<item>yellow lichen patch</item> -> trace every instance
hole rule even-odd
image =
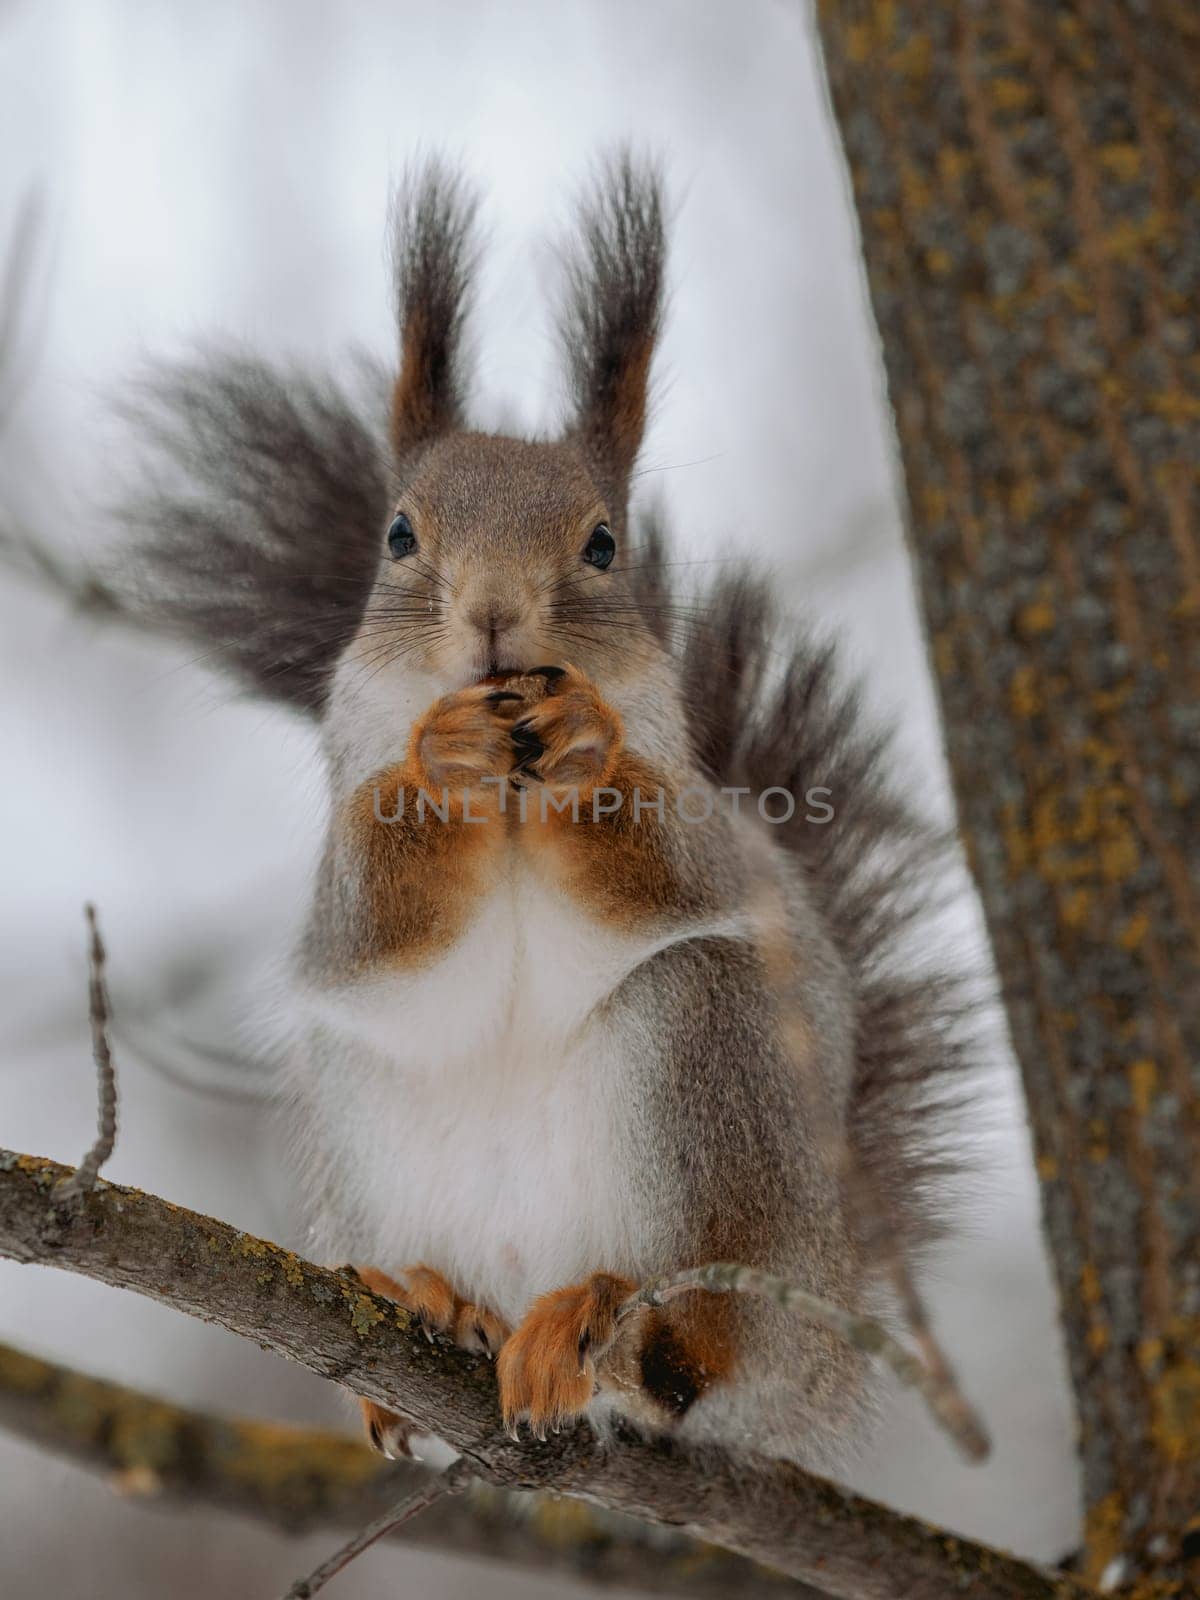
[[[1072,856],[1066,848],[1075,841],[1075,830],[1064,817],[1065,797],[1059,789],[1052,789],[1038,797],[1033,807],[1027,850],[1027,860],[1047,882],[1067,882],[1089,874],[1089,863]]]
[[[1014,716],[1024,719],[1030,719],[1039,713],[1042,709],[1041,697],[1038,691],[1036,672],[1032,665],[1026,664],[1019,668],[1011,680],[1009,692],[1010,706]]]
[[[111,1453],[123,1468],[148,1468],[160,1473],[178,1462],[182,1447],[181,1413],[176,1408],[165,1403],[131,1396],[128,1402],[119,1406],[112,1417],[109,1438]]]
[[[240,1254],[249,1258],[263,1258],[271,1254],[271,1246],[260,1240],[248,1235],[240,1235],[231,1240],[228,1247],[231,1254]]]
[[[1085,1263],[1080,1274],[1080,1293],[1085,1305],[1090,1307],[1099,1303],[1102,1291],[1099,1276],[1094,1266],[1090,1263]]]
[[[310,1494],[314,1483],[327,1483],[344,1492],[358,1488],[388,1470],[376,1456],[355,1441],[335,1434],[307,1433],[278,1424],[261,1422],[236,1422],[230,1426],[235,1445],[222,1460],[223,1470],[231,1479],[261,1488],[266,1486],[280,1491],[293,1483]]]
[[[1157,392],[1149,397],[1149,405],[1156,413],[1171,422],[1179,424],[1200,420],[1200,396],[1181,390]]]
[[[384,1319],[384,1314],[369,1294],[362,1292],[355,1294],[351,1289],[345,1289],[342,1294],[351,1308],[351,1326],[360,1337],[367,1337]]]
[[[920,213],[928,209],[932,199],[929,183],[924,174],[910,162],[903,162],[900,167],[899,177],[902,202],[909,215]]]
[[[1094,296],[1088,284],[1076,273],[1068,268],[1064,268],[1058,283],[1059,292],[1064,296],[1071,310],[1081,313],[1086,313],[1092,310],[1094,305]]]
[[[1025,109],[1034,95],[1031,85],[1023,79],[1010,76],[1001,76],[992,80],[989,86],[991,98],[996,108],[1003,111]]]
[[[1083,740],[1081,748],[1083,754],[1098,767],[1105,770],[1116,766],[1120,758],[1120,753],[1116,746],[1090,734]]]
[[[1119,712],[1129,699],[1132,686],[1127,683],[1108,690],[1097,690],[1092,693],[1091,699],[1094,710],[1103,715],[1109,715]]]
[[[1061,898],[1059,904],[1059,917],[1064,926],[1076,930],[1086,926],[1090,913],[1092,901],[1091,891],[1086,888],[1076,888],[1066,892]]]
[[[889,59],[889,66],[898,76],[922,83],[928,76],[932,59],[932,47],[930,39],[925,35],[914,34],[905,45],[892,53]]]
[[[1085,1554],[1083,1578],[1094,1585],[1120,1553],[1124,1542],[1123,1507],[1120,1495],[1114,1491],[1088,1508],[1085,1525]]]
[[[1139,1059],[1131,1065],[1129,1074],[1133,1103],[1138,1114],[1143,1116],[1148,1112],[1154,1096],[1158,1075],[1156,1063],[1149,1059]]]
[[[860,64],[867,60],[873,46],[873,31],[869,23],[852,23],[846,31],[846,52],[850,61],[856,64]]]
[[[875,32],[881,43],[886,43],[892,40],[896,31],[897,8],[896,0],[876,0],[873,8]]]
[[[15,1160],[15,1166],[17,1170],[44,1178],[55,1178],[59,1175],[56,1166],[45,1159],[25,1154],[18,1154]]]
[[[1104,241],[1105,252],[1115,260],[1130,260],[1161,238],[1164,232],[1164,219],[1157,213],[1152,213],[1146,217],[1137,221],[1125,218],[1114,223],[1105,236]]]
[[[39,1393],[53,1378],[53,1369],[47,1364],[12,1347],[0,1343],[0,1392],[23,1394]]]
[[[1044,789],[1034,804],[1027,844],[1029,860],[1046,882],[1059,885],[1099,878],[1109,882],[1123,881],[1134,872],[1140,860],[1139,841],[1129,819],[1131,797],[1123,784],[1097,783],[1075,797],[1056,786]]]
[[[1058,1177],[1059,1173],[1058,1161],[1051,1155],[1042,1155],[1037,1158],[1036,1168],[1039,1179],[1044,1183],[1054,1182]]]
[[[935,667],[940,677],[950,676],[954,671],[956,659],[955,639],[950,632],[940,632],[934,636],[932,643]]]
[[[1136,1351],[1137,1361],[1144,1374],[1150,1378],[1160,1369],[1165,1347],[1161,1338],[1147,1338],[1139,1342]]]
[[[931,485],[923,488],[920,494],[920,502],[923,520],[937,524],[945,518],[947,507],[947,495],[945,489]]]
[[[280,1251],[283,1274],[287,1283],[293,1287],[302,1287],[304,1280],[304,1276],[299,1259],[292,1251]]]
[[[1152,1391],[1153,1414],[1152,1431],[1158,1447],[1170,1462],[1179,1463],[1200,1458],[1200,1364],[1189,1360],[1182,1360],[1167,1365]]]
[[[1138,176],[1141,166],[1141,152],[1136,144],[1125,142],[1115,142],[1100,147],[1099,158],[1104,167],[1120,180],[1125,182],[1132,181]]]
[[[1037,489],[1035,484],[1029,480],[1022,478],[1015,483],[1009,492],[1008,505],[1010,513],[1019,520],[1025,520],[1031,515],[1035,508],[1037,500]]]
[[[1127,828],[1102,843],[1100,853],[1100,866],[1103,876],[1110,882],[1121,881],[1128,878],[1136,870],[1140,859],[1135,834]]]
[[[1055,624],[1055,614],[1053,606],[1046,600],[1031,603],[1024,607],[1017,613],[1016,624],[1018,631],[1026,638],[1036,637],[1052,630]]]
[[[533,1519],[539,1535],[545,1543],[561,1548],[571,1548],[595,1536],[597,1529],[596,1518],[586,1505],[577,1500],[547,1496],[535,1502]]]
[[[926,267],[930,274],[935,277],[943,277],[949,275],[953,269],[953,257],[943,248],[932,248],[925,252],[924,259]]]
[[[1097,1355],[1102,1354],[1109,1344],[1109,1333],[1106,1325],[1102,1323],[1094,1323],[1089,1328],[1087,1335],[1087,1344],[1091,1353]]]
[[[971,168],[975,159],[972,151],[948,145],[939,149],[937,156],[937,166],[939,174],[944,183],[948,185],[955,185]]]
[[[57,1427],[74,1439],[94,1442],[106,1436],[111,1428],[113,1415],[118,1412],[126,1417],[135,1414],[142,1401],[140,1396],[80,1374],[63,1371],[57,1374],[57,1380],[51,1399],[51,1412]]]

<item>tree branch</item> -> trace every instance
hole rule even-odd
[[[424,1483],[429,1473],[413,1463],[390,1463],[344,1434],[260,1421],[212,1417],[0,1344],[0,1428],[62,1458],[104,1473],[116,1491],[155,1504],[204,1504],[296,1535],[326,1526],[359,1528],[380,1516],[401,1494]],[[597,1513],[581,1502],[544,1494],[522,1496],[519,1516],[511,1494],[477,1482],[459,1499],[435,1505],[401,1535],[404,1542],[444,1553],[504,1562],[548,1576],[693,1600],[730,1600],[743,1594],[782,1600],[818,1600],[816,1590],[726,1551],[679,1534],[670,1539],[632,1519]]]
[[[603,1450],[585,1428],[544,1443],[512,1443],[502,1433],[491,1364],[425,1339],[407,1312],[348,1278],[223,1223],[103,1180],[76,1208],[55,1207],[51,1191],[70,1169],[30,1156],[0,1151],[0,1253],[16,1260],[56,1265],[142,1294],[245,1336],[405,1415],[461,1452],[477,1476],[501,1488],[548,1488],[667,1525],[683,1527],[845,1600],[944,1600],[945,1593],[969,1587],[974,1600],[1069,1600],[1092,1593],[1078,1582],[941,1532],[785,1463],[622,1436]]]

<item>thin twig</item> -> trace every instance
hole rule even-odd
[[[930,1393],[937,1398],[929,1402],[942,1425],[969,1458],[977,1461],[985,1458],[990,1450],[990,1439],[981,1421],[962,1392],[954,1369],[936,1337],[925,1306],[907,1263],[894,1250],[888,1263],[889,1273],[909,1330],[919,1351],[928,1376]]]
[[[738,1293],[767,1299],[798,1312],[839,1335],[855,1348],[883,1360],[903,1383],[919,1391],[934,1418],[965,1456],[976,1461],[987,1455],[988,1439],[954,1385],[947,1385],[933,1363],[927,1364],[902,1346],[877,1320],[848,1311],[782,1278],[737,1263],[715,1263],[654,1279],[630,1296],[617,1311],[618,1324],[641,1306],[658,1307],[680,1295],[700,1289],[715,1293]]]
[[[288,1590],[284,1600],[309,1600],[360,1554],[376,1542],[421,1513],[439,1499],[464,1489],[474,1473],[461,1457],[439,1475],[406,1495],[393,1507],[359,1531],[307,1577],[299,1580]]]
[[[108,1030],[110,1010],[104,975],[106,954],[99,930],[95,907],[89,903],[84,908],[90,934],[89,953],[89,1015],[98,1089],[98,1132],[96,1140],[73,1174],[61,1183],[54,1197],[59,1201],[67,1201],[87,1195],[93,1190],[101,1168],[113,1152],[117,1129],[117,1088]]]
[[[971,1460],[983,1460],[991,1449],[986,1429],[961,1390],[956,1373],[933,1329],[932,1322],[909,1265],[883,1215],[877,1196],[850,1159],[843,1162],[843,1178],[875,1258],[879,1261],[894,1290],[898,1306],[923,1361],[934,1398],[928,1401],[937,1418]]]

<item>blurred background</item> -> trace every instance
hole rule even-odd
[[[115,498],[131,464],[110,398],[146,361],[221,334],[266,352],[343,367],[353,345],[392,350],[384,244],[389,183],[418,148],[455,154],[486,193],[487,256],[477,323],[480,418],[535,428],[553,423],[560,394],[547,315],[556,283],[555,235],[596,150],[623,136],[663,156],[675,202],[671,302],[641,486],[661,501],[689,557],[754,556],[800,612],[837,635],[878,716],[895,729],[900,774],[934,814],[948,815],[947,787],[903,544],[887,417],[848,199],[805,5],[777,0],[566,0],[315,3],[311,1],[0,0],[0,238],[38,213],[19,355],[17,403],[0,416],[0,503],[68,562],[95,561],[112,532],[96,508]],[[284,713],[239,701],[197,659],[89,621],[0,567],[0,1144],[75,1161],[93,1137],[94,1089],[87,1033],[82,901],[97,900],[108,939],[123,1104],[120,1140],[107,1174],[303,1248],[289,1221],[288,1180],[266,1102],[267,1074],[253,1066],[254,1011],[303,905],[323,814],[313,735]],[[986,1466],[966,1469],[907,1396],[890,1396],[877,1437],[850,1473],[857,1488],[970,1534],[1053,1560],[1077,1538],[1072,1425],[1014,1068],[998,1037],[961,1232],[935,1263],[931,1294],[940,1328],[997,1440]],[[293,1541],[226,1516],[150,1507],[0,1433],[0,1592],[5,1596],[271,1596],[313,1565],[339,1536]],[[231,1336],[77,1277],[0,1261],[0,1338],[211,1411],[350,1425],[330,1386]],[[413,1593],[446,1598],[478,1592],[479,1566],[389,1546],[372,1551],[336,1583],[345,1600]],[[492,1595],[566,1593],[563,1583],[490,1570]],[[235,1059],[200,1064],[181,1042],[211,1039]],[[952,936],[979,940],[976,912],[966,905]]]

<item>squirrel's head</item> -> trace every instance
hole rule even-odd
[[[474,433],[467,424],[463,331],[474,263],[472,198],[460,180],[434,161],[408,181],[395,211],[395,284],[401,360],[390,389],[390,463],[381,448],[373,378],[368,410],[351,390],[318,375],[231,352],[166,366],[139,388],[133,405],[152,464],[144,492],[123,506],[123,520],[135,530],[126,583],[139,613],[192,640],[254,691],[317,714],[326,714],[339,676],[345,688],[338,705],[390,718],[400,695],[431,697],[495,670],[571,662],[603,682],[642,669],[653,644],[654,562],[648,549],[631,560],[625,504],[645,422],[650,371],[662,305],[664,262],[662,205],[655,173],[622,156],[609,163],[586,199],[566,266],[559,332],[571,388],[568,413],[558,439],[534,442]]]
[[[570,661],[596,677],[607,677],[655,647],[621,573],[628,560],[626,511],[629,483],[644,429],[650,368],[661,311],[664,250],[661,201],[655,176],[622,157],[610,165],[583,209],[559,326],[572,386],[571,412],[558,440],[530,441],[469,431],[465,420],[462,332],[472,268],[470,199],[460,182],[435,163],[410,185],[397,212],[396,284],[401,357],[392,395],[391,440],[399,485],[387,523],[378,529],[379,570],[349,657],[372,665],[377,693],[393,674],[418,670],[448,690],[493,674]]]

